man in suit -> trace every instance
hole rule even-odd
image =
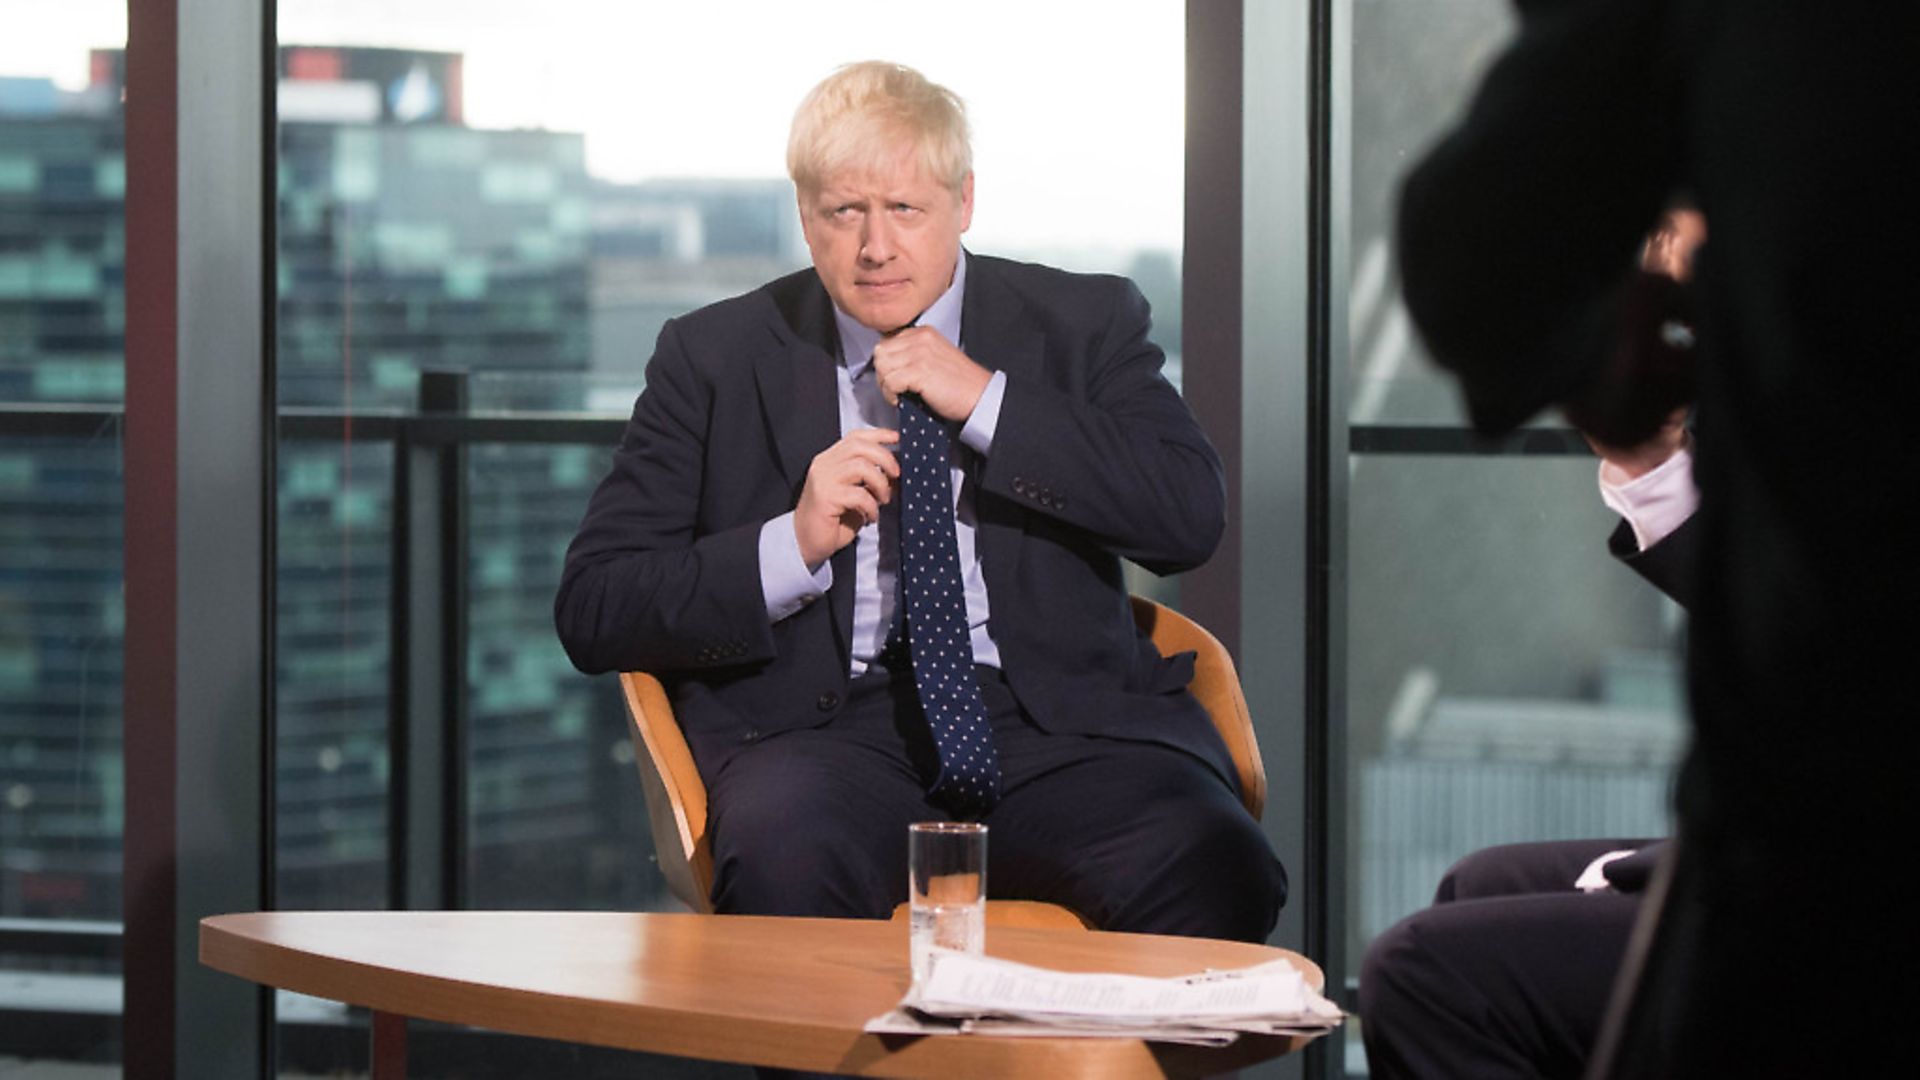
[[[1917,998],[1910,975],[1920,953],[1907,898],[1890,885],[1902,837],[1914,833],[1911,621],[1920,602],[1920,521],[1908,496],[1920,459],[1910,428],[1920,392],[1920,305],[1914,305],[1920,217],[1911,211],[1920,147],[1911,104],[1920,97],[1920,7],[1843,0],[1817,5],[1696,0],[1535,0],[1519,3],[1520,33],[1489,73],[1462,125],[1439,142],[1408,180],[1402,200],[1400,249],[1408,306],[1435,356],[1458,373],[1477,426],[1504,431],[1551,402],[1571,403],[1612,428],[1616,443],[1656,428],[1664,415],[1639,374],[1568,347],[1619,313],[1618,272],[1667,197],[1685,187],[1713,225],[1697,266],[1703,305],[1697,468],[1701,500],[1688,664],[1694,740],[1676,793],[1679,853],[1672,891],[1616,1073],[1645,1076],[1876,1075],[1909,1054],[1905,1034]],[[1838,1037],[1768,1022],[1813,1015],[1835,1018]]]
[[[1103,928],[1264,940],[1284,899],[1285,875],[1239,798],[1229,755],[1187,686],[1192,656],[1162,658],[1131,620],[1120,559],[1168,574],[1203,562],[1224,530],[1224,479],[1218,457],[1161,371],[1144,301],[1129,282],[972,255],[960,247],[974,207],[964,107],[952,93],[893,63],[846,66],[813,90],[795,116],[788,158],[813,267],[669,322],[661,333],[634,416],[568,552],[555,618],[568,654],[583,671],[649,670],[665,681],[709,792],[717,911],[883,917],[906,896],[906,825],[918,820],[968,816],[988,823],[991,894],[1061,902]],[[918,545],[925,535],[952,546],[952,634],[934,644],[916,590],[934,587]],[[908,467],[913,414],[952,441],[934,466]],[[978,741],[945,720],[948,708],[982,718]],[[961,675],[935,692],[927,669],[952,662]],[[911,485],[939,485],[933,514]]]
[[[1436,890],[1433,905],[1402,920],[1370,942],[1361,969],[1359,1000],[1370,1076],[1388,1078],[1578,1077],[1591,1059],[1613,985],[1657,858],[1667,841],[1647,838],[1605,838],[1509,844],[1476,851],[1449,869]],[[1691,556],[1696,537],[1689,439],[1677,418],[1641,448],[1602,448],[1602,497],[1624,517],[1607,541],[1613,554],[1682,604],[1690,594]]]
[[[1470,1077],[1575,1077],[1583,1073],[1595,1046],[1611,989],[1663,840],[1610,838],[1506,844],[1471,853],[1442,876],[1431,907],[1408,916],[1374,939],[1363,958],[1359,998],[1370,1076],[1385,1078]],[[1674,411],[1650,439],[1625,448],[1594,440],[1601,499],[1622,518],[1608,539],[1609,552],[1683,606],[1692,596],[1693,513],[1699,505],[1684,409]],[[1691,206],[1670,211],[1646,242],[1632,286],[1659,301],[1627,324],[1614,347],[1629,367],[1687,372],[1697,334],[1688,291],[1693,253],[1706,238],[1705,219]]]

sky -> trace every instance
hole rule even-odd
[[[781,177],[787,125],[805,91],[840,63],[880,57],[911,64],[966,98],[975,131],[976,213],[969,245],[979,250],[1052,248],[1179,249],[1182,217],[1184,4],[1179,0],[969,0],[962,4],[896,0],[892,5],[806,0],[278,0],[282,43],[375,45],[457,51],[465,55],[467,121],[478,127],[536,127],[585,133],[591,173],[620,181],[662,176]],[[87,48],[125,43],[125,0],[0,0],[0,75],[48,75],[70,88],[85,83]]]

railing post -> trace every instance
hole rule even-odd
[[[396,441],[392,613],[392,717],[390,727],[390,884],[394,908],[456,909],[465,906],[464,853],[466,842],[464,783],[465,739],[466,475],[464,446],[456,440],[431,437],[422,421],[467,412],[468,376],[463,370],[429,370],[421,374],[419,415],[403,423]]]

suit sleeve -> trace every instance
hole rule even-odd
[[[1403,183],[1398,222],[1398,248],[1406,305],[1434,359],[1459,375],[1472,422],[1485,433],[1508,430],[1549,404],[1611,399],[1619,390],[1595,386],[1612,332],[1620,324],[1623,295],[1638,243],[1670,197],[1678,176],[1676,65],[1662,53],[1669,6],[1656,0],[1542,0],[1522,4],[1517,40],[1489,71],[1464,122],[1436,145]]]
[[[1183,400],[1161,374],[1165,354],[1147,338],[1150,320],[1147,302],[1130,282],[1115,279],[1105,326],[1088,347],[1084,367],[1064,379],[1023,377],[1008,379],[992,446],[980,475],[981,488],[1083,532],[1109,551],[1163,575],[1189,569],[1205,561],[1217,546],[1225,528],[1225,481],[1222,463]]]
[[[607,475],[592,496],[582,524],[568,550],[555,606],[556,629],[574,666],[589,674],[618,670],[665,671],[741,664],[771,657],[774,649],[758,566],[760,521],[703,533],[699,520],[715,389],[690,360],[675,323],[663,328],[640,396]]]
[[[1672,532],[1644,551],[1639,548],[1632,530],[1623,520],[1609,537],[1609,551],[1646,580],[1683,607],[1691,608],[1694,594],[1695,563],[1699,529],[1696,516],[1685,521]]]

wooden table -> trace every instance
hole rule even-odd
[[[1241,1067],[1298,1049],[1306,1037],[1244,1036],[1228,1048],[1210,1049],[1110,1039],[873,1036],[861,1032],[865,1020],[891,1010],[909,986],[906,922],[666,914],[503,912],[276,912],[214,916],[201,921],[200,962],[254,982],[373,1009],[375,1079],[382,1080],[405,1073],[405,1017],[416,1017],[546,1038],[689,1057],[871,1076],[1022,1076],[1115,1078],[1202,1075]],[[1059,969],[1170,975],[1250,965],[1286,955],[1319,986],[1323,975],[1310,961],[1276,948],[1213,940],[1067,930],[994,928],[988,934],[988,954]]]

